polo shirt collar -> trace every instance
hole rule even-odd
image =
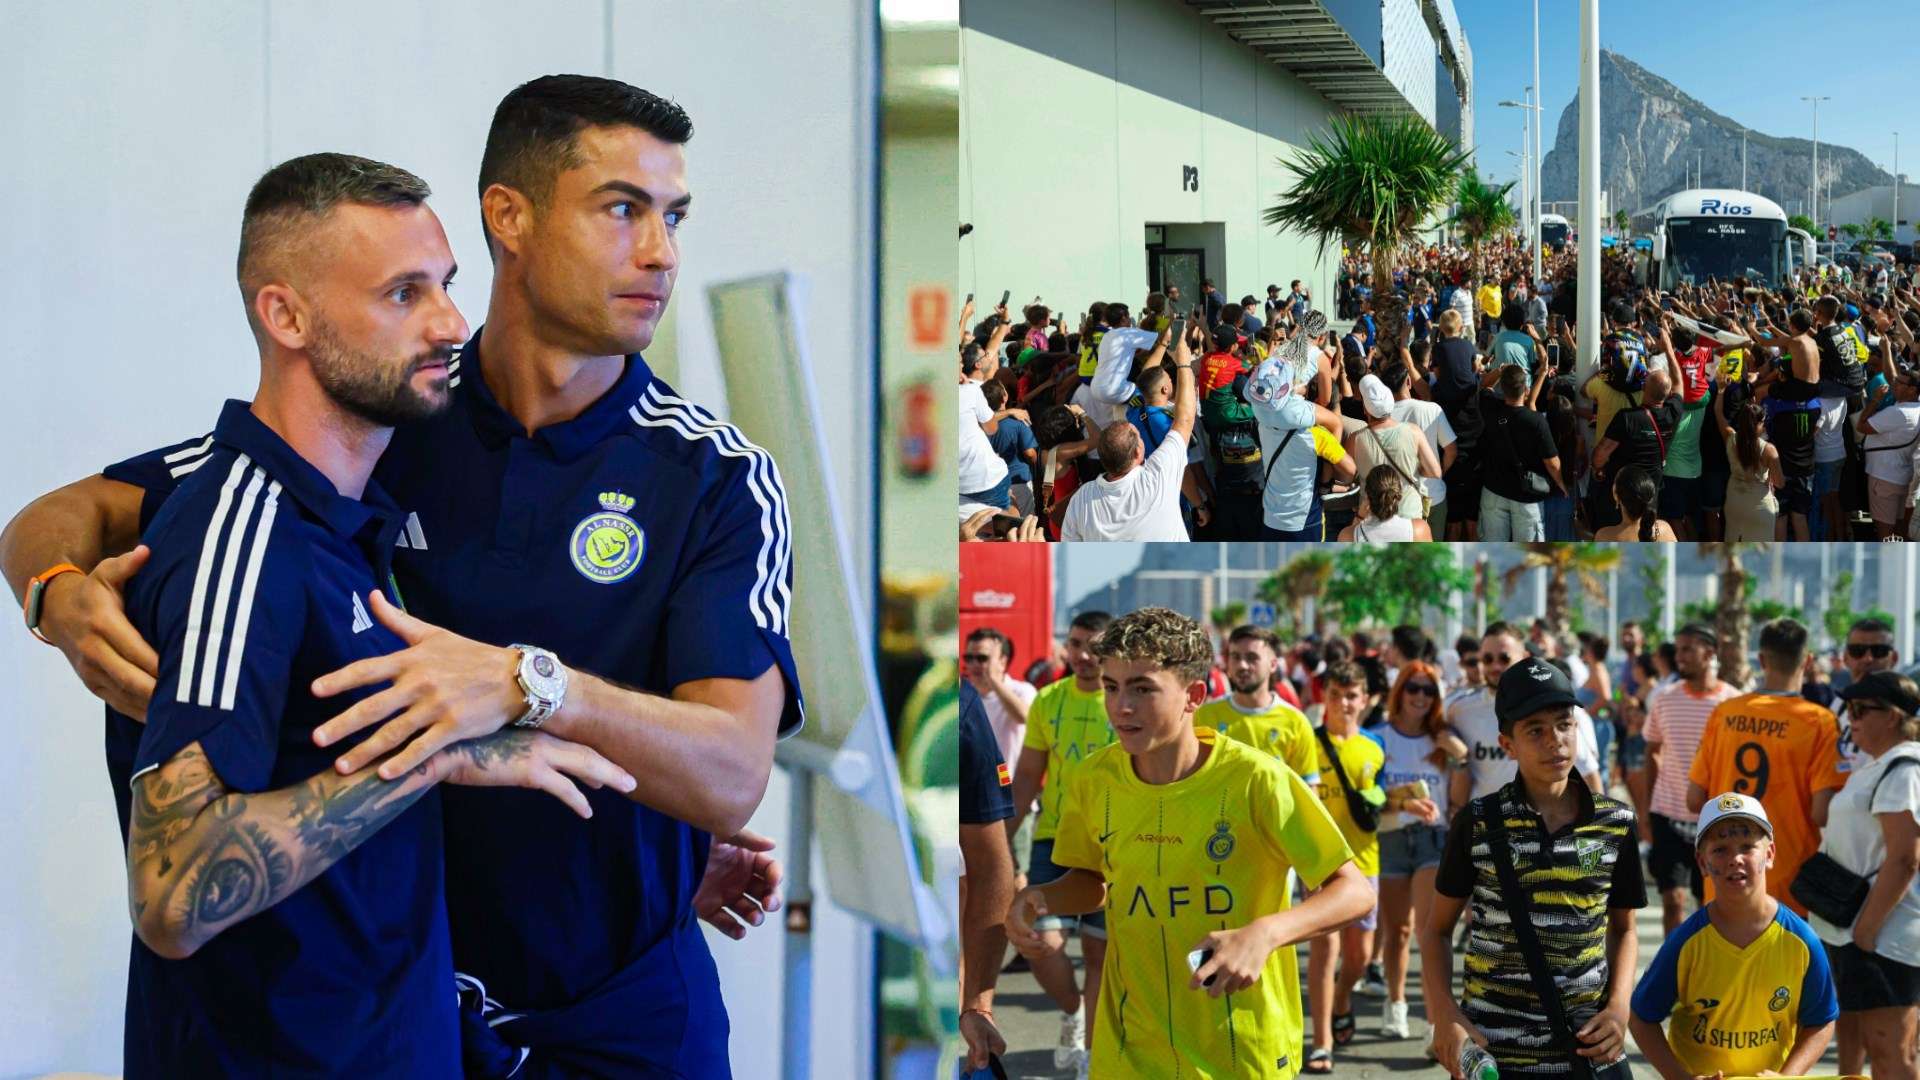
[[[1540,820],[1544,827],[1544,816],[1528,799],[1523,776],[1516,775],[1515,779],[1500,790],[1503,802],[1512,810]],[[1569,827],[1591,822],[1595,818],[1596,808],[1592,792],[1578,772],[1570,767],[1568,784],[1576,793],[1581,805]]]
[[[352,540],[371,526],[380,533],[396,530],[403,522],[393,501],[371,477],[361,500],[342,495],[328,477],[291,447],[279,434],[252,413],[250,401],[230,400],[225,403],[213,434],[216,442],[242,452],[260,466],[289,495],[332,532]]]
[[[488,446],[496,448],[516,438],[527,438],[546,447],[559,461],[577,460],[609,436],[632,423],[629,412],[653,380],[652,372],[640,354],[628,354],[622,375],[603,395],[574,418],[542,427],[527,437],[523,425],[502,407],[489,389],[482,374],[484,361],[481,350],[484,325],[462,349],[461,380],[456,390],[468,405],[477,433]]]

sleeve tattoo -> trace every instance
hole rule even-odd
[[[418,799],[454,767],[467,771],[501,768],[532,752],[528,733],[506,732],[454,745],[399,779],[387,781],[372,767],[346,777],[329,770],[300,783],[265,793],[232,792],[220,781],[198,742],[190,745],[159,769],[133,784],[128,853],[131,915],[140,936],[164,956],[186,956],[231,924],[273,906],[339,861]]]

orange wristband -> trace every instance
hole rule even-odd
[[[31,578],[28,584],[23,614],[28,630],[39,640],[48,644],[53,644],[39,629],[42,614],[45,589],[54,578],[66,573],[86,573],[72,563],[60,563]]]

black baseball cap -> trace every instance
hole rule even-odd
[[[1698,621],[1685,623],[1676,633],[1676,636],[1685,635],[1696,637],[1716,646],[1718,643],[1716,630],[1709,624]]]
[[[1906,692],[1900,684],[1901,680],[1893,671],[1882,671],[1871,673],[1851,683],[1837,694],[1841,699],[1849,701],[1863,699],[1883,701],[1907,715],[1920,715],[1920,699]]]
[[[1556,666],[1537,657],[1529,657],[1509,667],[1500,679],[1496,691],[1495,710],[1499,728],[1505,732],[1522,719],[1549,708],[1578,706],[1578,701],[1567,675]]]
[[[1245,338],[1240,335],[1237,327],[1222,324],[1214,327],[1212,337],[1215,347],[1221,350],[1226,351],[1245,343]]]

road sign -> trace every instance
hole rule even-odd
[[[1833,225],[1829,225],[1827,232],[1828,240],[1833,242],[1837,237],[1837,227]]]
[[[1276,612],[1273,605],[1265,602],[1255,602],[1249,605],[1248,617],[1251,624],[1257,627],[1266,628],[1272,627],[1276,620]]]

